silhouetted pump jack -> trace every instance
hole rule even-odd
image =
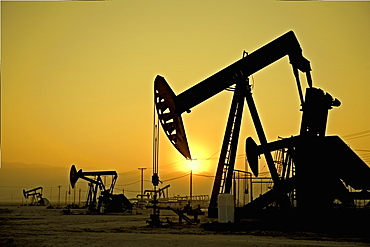
[[[124,194],[113,194],[114,187],[118,176],[116,171],[97,171],[83,172],[81,168],[77,173],[76,167],[72,164],[70,171],[70,182],[73,189],[78,179],[82,179],[89,182],[89,188],[85,205],[85,207],[92,213],[123,212],[128,211],[132,209],[132,205],[130,201],[126,198]],[[111,183],[109,187],[105,185],[102,179],[102,176],[112,176]]]
[[[26,191],[24,189],[23,192],[24,198],[28,199],[29,198],[31,197],[31,201],[29,205],[34,206],[46,206],[44,205],[48,204],[48,200],[42,196],[43,188],[41,187],[37,187]]]
[[[352,199],[340,179],[346,178],[354,188],[360,188],[365,190],[369,188],[370,168],[348,147],[337,137],[325,137],[328,110],[340,104],[339,100],[333,98],[328,94],[312,86],[310,61],[303,57],[301,48],[293,30],[281,36],[185,91],[176,96],[164,78],[158,75],[155,79],[154,86],[154,98],[159,120],[167,137],[177,150],[187,159],[192,159],[189,148],[181,115],[185,111],[190,113],[190,109],[235,84],[234,95],[232,101],[213,186],[209,209],[209,216],[214,218],[217,214],[217,196],[222,193],[230,193],[231,191],[236,152],[244,103],[245,98],[260,142],[259,146],[249,137],[246,142],[246,150],[249,163],[254,175],[258,177],[258,155],[264,154],[274,185],[270,191],[243,207],[239,216],[251,212],[262,209],[275,202],[283,209],[291,209],[293,205],[288,196],[292,190],[296,190],[298,203],[301,208],[307,209],[315,207],[320,209],[327,208],[334,196],[348,203]],[[253,99],[248,77],[286,55],[291,63],[297,86],[303,114],[300,135],[287,140],[282,140],[275,143],[268,143]],[[286,179],[278,173],[270,151],[290,147],[296,170],[297,175],[293,178]],[[299,71],[305,73],[308,87],[304,98],[299,77]],[[345,174],[344,170],[351,170]],[[339,151],[342,155],[336,155]]]

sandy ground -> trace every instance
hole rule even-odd
[[[62,215],[62,209],[49,209],[39,206],[0,206],[0,246],[114,246],[172,246],[261,246],[370,246],[369,238],[360,237],[336,236],[306,232],[291,232],[252,230],[241,232],[232,232],[226,231],[222,232],[208,231],[204,230],[200,224],[196,225],[176,224],[170,227],[154,228],[148,227],[146,223],[151,211],[145,210],[131,214],[99,215],[92,215],[80,214],[81,210],[74,211],[73,215]],[[168,211],[161,211],[161,217],[168,217],[174,222],[178,221],[177,216]],[[204,217],[200,222],[206,222],[210,220]]]

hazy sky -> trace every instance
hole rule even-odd
[[[370,47],[370,2],[277,1],[273,0],[239,1],[142,1],[112,0],[92,2],[1,2],[2,108],[2,123],[1,136],[2,162],[18,162],[26,164],[32,170],[32,164],[45,164],[68,169],[73,164],[85,170],[116,170],[121,174],[117,182],[128,190],[139,190],[139,167],[147,167],[145,174],[146,180],[150,181],[152,162],[153,97],[153,82],[157,74],[164,76],[176,94],[180,93],[242,57],[243,50],[252,52],[290,30],[294,30],[303,50],[303,54],[311,63],[314,86],[323,89],[343,102],[341,107],[330,110],[327,135],[340,135],[354,150],[369,150],[369,136],[353,138],[352,134],[370,130]],[[278,136],[287,137],[299,133],[301,115],[298,94],[289,61],[286,57],[253,75],[254,96],[268,140],[276,140]],[[202,175],[214,175],[231,99],[233,93],[223,92],[192,109],[192,113],[183,116],[192,156],[200,161]],[[161,131],[159,175],[163,181],[181,176],[190,170],[183,158],[172,146]],[[247,106],[245,109],[236,168],[244,169],[244,139],[250,135],[257,140]],[[194,194],[210,193],[212,179],[198,176]],[[180,185],[189,182],[185,177],[170,182],[173,193],[184,194],[189,191]],[[13,185],[30,186],[26,178],[14,178]],[[358,154],[369,161],[368,152],[359,151]],[[307,86],[302,73],[302,86]],[[69,177],[67,172],[59,176]]]

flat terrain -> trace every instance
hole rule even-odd
[[[206,231],[199,225],[175,224],[171,226],[156,228],[148,227],[145,221],[149,219],[150,210],[135,211],[131,214],[99,215],[85,215],[82,210],[72,211],[73,215],[64,215],[61,209],[47,209],[41,206],[0,206],[0,246],[114,246],[172,246],[263,246],[370,246],[369,237],[333,234],[316,233],[303,231],[287,231],[252,229],[241,231]],[[161,219],[167,217],[174,222],[178,221],[177,216],[169,211],[161,210]],[[208,218],[201,218],[202,223],[208,222]]]

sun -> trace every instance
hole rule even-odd
[[[194,146],[194,148],[192,154],[193,159],[184,159],[182,158],[179,162],[177,166],[177,170],[183,172],[189,173],[191,170],[193,174],[195,174],[212,173],[216,164],[217,166],[217,161],[214,160],[217,158],[213,157],[218,153],[215,153],[210,155],[207,149],[203,147],[199,148],[201,147]]]
[[[186,160],[187,168],[193,172],[194,173],[199,172],[201,169],[199,161],[196,159],[192,159],[190,160]]]

